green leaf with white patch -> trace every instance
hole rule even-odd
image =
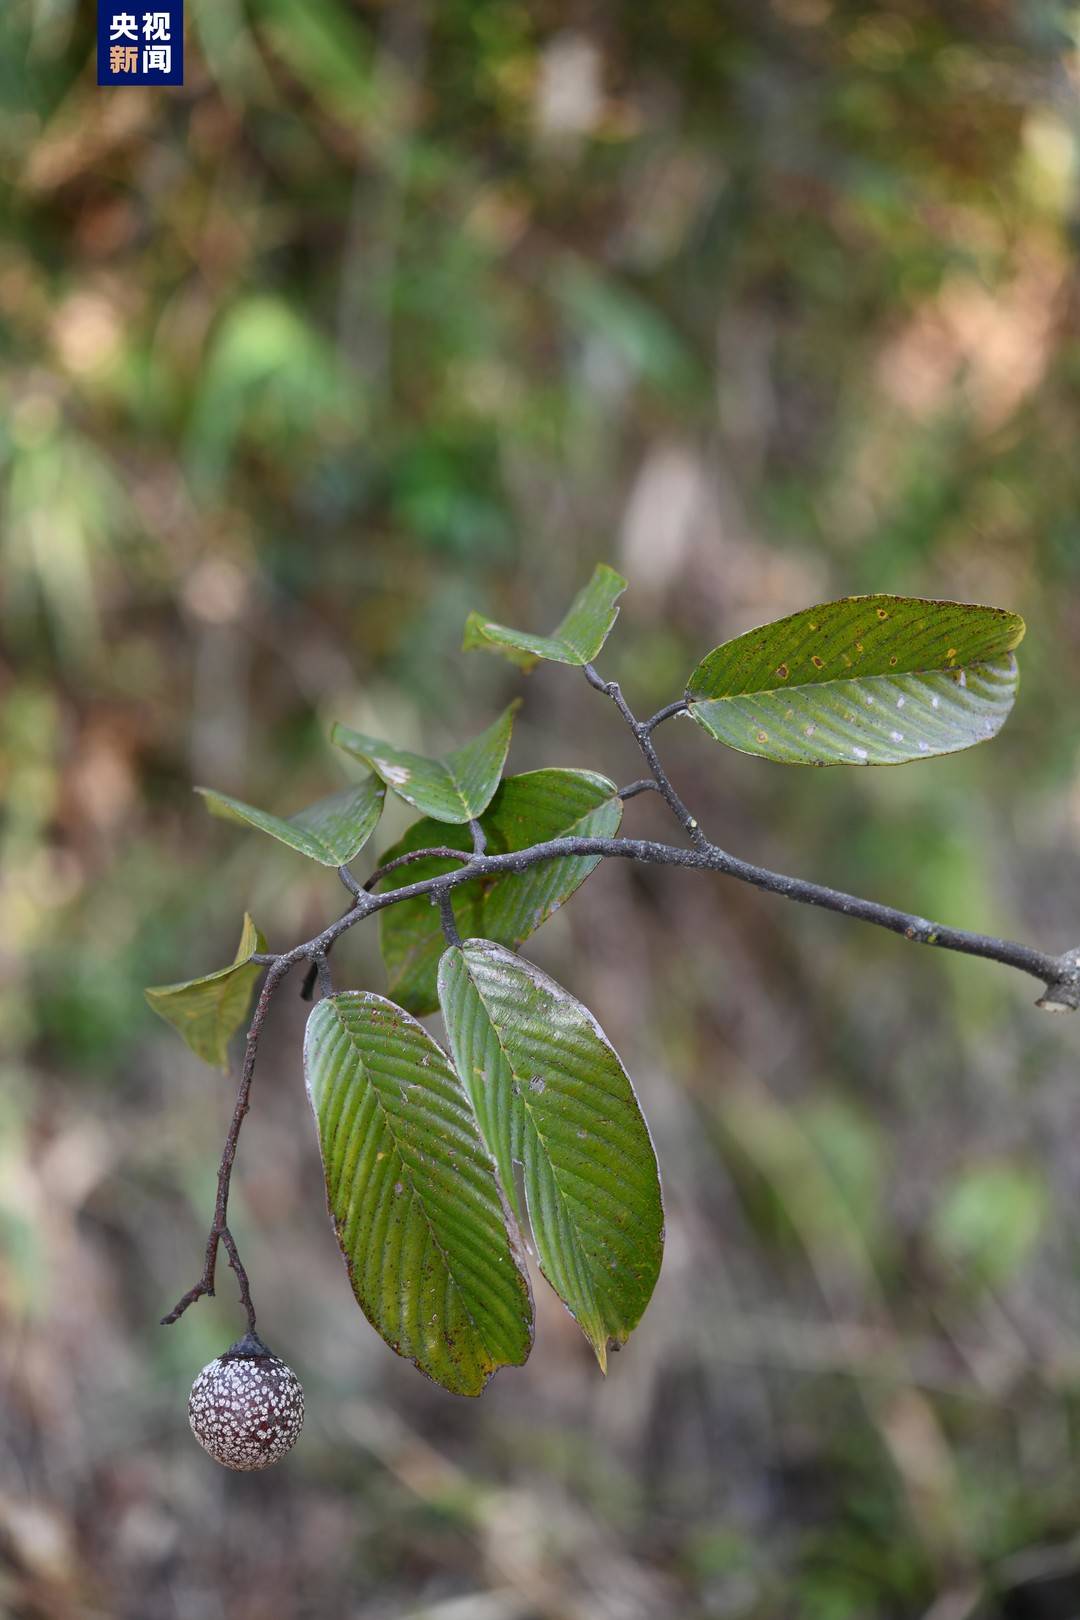
[[[521,700],[515,700],[488,729],[465,745],[437,759],[428,758],[335,723],[331,733],[332,740],[345,751],[360,759],[405,802],[441,823],[460,824],[479,817],[487,807],[498,784],[509,748],[514,713]]]
[[[475,611],[467,618],[463,643],[464,650],[479,648],[501,654],[526,670],[542,659],[580,667],[590,663],[602,648],[619,612],[616,603],[626,587],[626,580],[606,564],[596,566],[590,582],[578,592],[565,616],[550,636],[539,636],[491,622]]]
[[[490,854],[501,854],[557,838],[614,836],[620,825],[623,806],[613,782],[593,772],[567,769],[544,769],[503,779],[481,821]],[[599,856],[552,859],[519,874],[508,873],[461,884],[452,891],[452,903],[459,934],[488,938],[515,949],[572,895],[599,863]],[[438,912],[426,896],[400,902],[379,914],[380,943],[391,995],[417,1016],[438,1010],[437,972],[445,941]],[[468,828],[448,828],[426,817],[414,823],[399,842],[385,852],[384,862],[436,844],[471,851],[472,841]],[[379,884],[380,893],[437,876],[460,867],[453,859],[431,858],[402,867]]]
[[[256,828],[320,864],[337,868],[350,862],[366,844],[380,819],[385,796],[385,786],[377,776],[369,775],[361,782],[327,797],[284,820],[215,790],[199,787],[194,790],[203,796],[211,813],[217,817]]]
[[[392,1348],[453,1394],[479,1395],[497,1367],[524,1363],[532,1343],[532,1300],[516,1231],[466,1094],[445,1053],[418,1022],[385,998],[366,992],[345,992],[320,1000],[308,1019],[304,1050],[306,1085],[318,1128],[330,1212],[357,1302],[374,1327]]]
[[[663,1212],[659,1176],[651,1140],[628,1075],[600,1027],[586,1008],[535,966],[491,941],[474,939],[446,950],[439,968],[439,993],[455,1063],[520,1219],[514,1167],[520,1164],[527,1210],[541,1269],[588,1337],[604,1369],[609,1346],[623,1344],[646,1308],[659,1272],[663,1243]]]
[[[225,1071],[228,1067],[228,1042],[246,1019],[254,986],[263,966],[250,960],[253,955],[266,950],[266,942],[249,915],[245,914],[241,938],[234,962],[224,969],[194,980],[146,989],[144,993],[151,1008],[177,1031],[200,1059]]]
[[[1018,691],[1018,670],[1013,651],[1025,633],[1020,616],[994,607],[870,594],[820,605],[753,630],[713,650],[695,669],[685,690],[691,716],[711,736],[738,750],[784,763],[806,765],[892,765],[958,751],[994,737],[1007,718]]]

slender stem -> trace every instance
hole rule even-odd
[[[198,1283],[184,1295],[162,1320],[163,1325],[173,1324],[199,1297],[214,1294],[218,1246],[223,1242],[239,1283],[241,1299],[248,1316],[250,1330],[254,1329],[255,1316],[247,1276],[241,1264],[227,1221],[231,1177],[240,1130],[249,1107],[259,1038],[274,993],[292,965],[290,957],[277,957],[266,974],[247,1035],[245,1053],[235,1105],[220,1161],[213,1221],[208,1235],[203,1273]]]
[[[442,930],[448,945],[455,946],[460,946],[462,942],[457,926],[452,904],[451,892],[448,887],[440,887],[435,892],[435,898],[439,907]]]
[[[342,865],[337,869],[339,878],[355,899],[359,897],[363,892],[360,884],[346,865]]]
[[[487,836],[479,819],[474,819],[469,822],[470,831],[473,841],[473,853],[482,855],[487,847]]]
[[[246,1313],[249,1333],[256,1334],[256,1314],[251,1295],[248,1276],[239,1256],[238,1250],[229,1228],[225,1226],[221,1233],[221,1241],[226,1250],[229,1263],[237,1278],[241,1303]]]
[[[652,791],[659,792],[656,781],[651,778],[643,778],[633,782],[618,791],[617,797],[624,801],[628,800],[644,792]]]
[[[474,849],[473,853],[445,846],[436,846],[430,848],[407,852],[376,869],[363,884],[363,891],[370,893],[383,878],[399,868],[417,861],[433,858],[452,859],[468,864],[476,853],[483,853]]]
[[[643,722],[643,727],[649,734],[659,725],[668,719],[688,711],[689,705],[686,699],[680,699],[663,707],[647,721]]]
[[[592,664],[585,664],[584,673],[589,684],[612,699],[618,711],[630,729],[647,763],[658,790],[695,847],[704,850],[710,847],[697,821],[678,794],[665,771],[651,739],[651,730],[664,719],[686,707],[685,701],[667,706],[649,721],[639,722],[628,705],[617,682],[605,682]]]
[[[320,992],[323,997],[328,997],[334,995],[334,990],[327,952],[316,957],[314,964],[316,971]]]

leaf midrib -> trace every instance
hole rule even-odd
[[[321,860],[325,857],[336,864],[341,864],[335,851],[318,835],[312,832],[309,827],[300,825],[298,821],[289,820],[286,824],[294,831],[299,833],[301,842],[306,840],[316,854],[316,858]]]
[[[469,967],[468,960],[461,954],[469,978],[483,1007],[488,1024],[518,1088],[515,1095],[543,1151],[562,1204],[566,1210],[575,1241],[581,1254],[587,1258],[589,1252],[582,1242],[576,1220],[570,1218],[570,1198],[564,1189],[558,1170],[548,1150],[546,1139],[536,1120],[526,1095],[527,1085],[512,1061],[489,1009],[488,1003]],[[590,1303],[601,1320],[605,1333],[609,1332],[605,1312],[598,1304],[589,1265],[586,1273]],[[526,1203],[528,1206],[528,1195],[526,1187]]]
[[[162,996],[163,1005],[170,1000],[179,1000],[185,990],[200,990],[210,999],[210,1030],[215,1045],[220,1052],[223,1036],[226,1049],[230,1035],[225,1035],[222,1026],[224,1007],[230,983],[242,969],[258,966],[250,961],[255,949],[254,945],[248,956],[198,980],[181,982],[176,987],[163,987],[172,991],[171,996]],[[185,1016],[184,1021],[188,1028],[194,1027],[203,1015],[197,1010],[191,1010]],[[227,1053],[224,1066],[228,1068]]]
[[[310,814],[308,810],[300,812],[294,817],[282,822],[308,840],[312,846],[321,852],[317,859],[326,858],[327,862],[336,865],[355,858],[370,837],[370,832],[359,847],[352,855],[340,857],[337,850],[331,846],[322,835],[312,830],[310,823],[305,823],[302,818]],[[352,825],[362,819],[357,808],[345,813],[352,815]],[[365,784],[358,784],[349,803],[356,801]],[[350,845],[355,839],[355,833],[347,841]],[[344,790],[341,797],[349,790]]]
[[[403,1150],[400,1140],[390,1121],[391,1117],[374,1082],[368,1077],[367,1081],[387,1133],[394,1145],[394,1150],[413,1194],[418,1203],[431,1240],[441,1257],[467,1317],[480,1337],[486,1354],[491,1362],[495,1364],[497,1357],[473,1314],[449,1257],[436,1232]],[[356,1047],[349,1028],[335,1006],[332,1013],[343,1030],[347,1041],[356,1056],[362,1074],[366,1074],[368,1068],[363,1055]]]
[[[863,673],[854,672],[818,681],[799,681],[778,686],[746,688],[741,691],[710,696],[694,694],[688,689],[686,695],[689,704],[729,702],[745,697],[759,697],[821,690],[829,687],[850,685],[858,681],[894,681],[909,677],[924,678],[933,675],[946,675],[975,670],[992,663],[1012,659],[1015,665],[1015,654],[1009,649],[1001,653],[973,659],[967,662],[907,670],[892,670]]]
[[[225,970],[224,981],[221,986],[221,992],[216,996],[213,1012],[213,1026],[215,1038],[220,1044],[223,1036],[225,1049],[224,1068],[228,1069],[228,1055],[227,1050],[229,1035],[225,1035],[221,1025],[230,982],[234,979],[238,971],[253,966],[249,957],[242,962],[233,964],[231,970]]]
[[[415,754],[409,755],[407,751],[399,751],[406,757],[410,757],[428,768],[438,778],[441,773],[442,780],[440,786],[448,785],[456,799],[467,820],[472,818],[472,813],[458,780],[448,761],[448,757],[440,756],[432,757]],[[400,784],[390,784],[405,797],[410,783],[407,781]],[[370,762],[375,769],[377,756],[368,756]]]
[[[441,757],[433,762],[443,770],[455,793],[459,802],[460,808],[464,811],[466,819],[472,819],[473,815],[470,805],[458,780],[449,763],[447,758]]]

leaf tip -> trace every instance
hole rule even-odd
[[[595,576],[610,582],[612,586],[616,587],[618,596],[624,593],[628,586],[628,580],[613,567],[606,563],[597,563],[595,570]]]

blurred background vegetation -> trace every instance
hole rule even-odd
[[[473,1404],[444,1395],[387,1352],[354,1308],[328,1224],[298,1060],[304,1008],[292,992],[274,1009],[238,1167],[234,1222],[271,1342],[306,1382],[309,1428],[290,1462],[266,1476],[225,1476],[197,1450],[185,1427],[189,1380],[239,1329],[231,1281],[167,1332],[155,1321],[197,1274],[230,1090],[151,1017],[140,991],[229,961],[245,905],[278,946],[306,936],[341,904],[336,882],[282,848],[207,819],[189,786],[204,781],[285,814],[345,780],[323,738],[333,717],[416,746],[461,740],[524,689],[510,769],[581,764],[629,781],[639,766],[610,708],[570,671],[542,668],[525,683],[497,660],[457,652],[468,608],[546,631],[599,558],[633,581],[602,665],[643,713],[677,696],[694,661],[724,636],[834,594],[880,589],[992,601],[1028,616],[1020,703],[994,746],[897,772],[795,772],[725,752],[681,724],[659,733],[672,773],[714,837],[749,857],[1058,950],[1080,940],[1080,283],[1077,278],[1080,7],[1055,0],[568,0],[187,0],[187,85],[178,91],[96,89],[90,0],[6,0],[0,12],[0,746],[4,810],[0,899],[0,1612],[20,1620],[698,1620],[1074,1620],[1080,1613],[1079,1025],[1035,1014],[1026,981],[688,873],[604,868],[529,949],[593,1007],[635,1074],[666,1176],[669,1252],[652,1310],[605,1382],[553,1296],[542,1294],[535,1357]],[[372,929],[340,948],[338,981],[383,988]],[[649,795],[628,805],[626,827],[668,830]]]

